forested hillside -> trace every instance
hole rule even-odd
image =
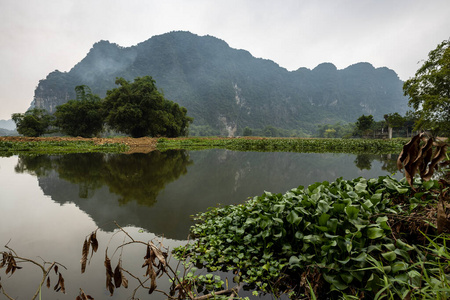
[[[295,131],[299,135],[315,132],[318,124],[333,123],[338,121],[353,122],[363,114],[372,114],[378,121],[387,113],[398,112],[403,115],[407,109],[407,101],[402,92],[402,82],[393,70],[386,68],[374,68],[370,63],[357,63],[339,71],[332,63],[321,64],[312,70],[301,68],[295,71],[288,71],[272,61],[253,57],[248,51],[230,48],[226,42],[211,36],[200,36],[187,32],[171,32],[166,34],[155,36],[135,46],[125,48],[107,41],[101,41],[95,44],[83,60],[78,63],[68,72],[55,71],[39,82],[32,105],[54,112],[56,106],[75,98],[75,85],[87,85],[102,98],[106,95],[106,91],[115,87],[114,82],[117,76],[132,81],[135,77],[149,75],[156,80],[157,87],[163,91],[166,98],[178,103],[188,109],[188,115],[194,118],[194,122],[191,126],[191,132],[204,134],[241,135],[245,126],[254,129],[262,129],[268,126]]]

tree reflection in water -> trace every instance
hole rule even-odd
[[[383,164],[381,168],[383,170],[385,170],[391,173],[394,173],[398,171],[396,162],[397,160],[398,154],[358,154],[355,159],[354,162],[357,168],[361,170],[370,170],[372,167],[372,162],[376,160],[382,162]]]
[[[180,176],[187,173],[187,166],[192,163],[186,152],[173,150],[163,152],[155,151],[148,154],[137,153],[126,155],[117,155],[99,153],[83,154],[70,154],[54,156],[43,155],[37,156],[20,156],[15,169],[18,173],[29,173],[39,177],[47,175],[53,170],[57,172],[60,178],[79,186],[79,198],[89,198],[93,191],[106,185],[112,193],[119,195],[119,204],[125,204],[135,200],[139,205],[151,206],[156,203],[156,199],[159,193],[164,189],[166,184],[175,180]]]

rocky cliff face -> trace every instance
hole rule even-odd
[[[188,109],[188,115],[194,118],[193,126],[205,126],[225,135],[236,135],[241,133],[244,127],[261,128],[268,125],[288,129],[301,129],[307,132],[313,132],[319,123],[333,123],[338,121],[353,122],[363,114],[372,114],[378,121],[387,113],[397,112],[404,114],[407,108],[407,101],[402,92],[402,82],[394,72],[387,68],[374,68],[370,63],[358,63],[339,71],[332,63],[324,63],[311,70],[303,68],[290,72],[269,60],[255,58],[248,51],[232,49],[223,41],[210,36],[201,37],[187,32],[173,32],[153,37],[135,46],[124,48],[106,41],[96,43],[84,59],[66,73],[56,71],[49,74],[46,79],[40,81],[35,93],[34,106],[54,112],[56,106],[75,98],[74,86],[85,84],[101,97],[106,96],[106,91],[115,87],[114,82],[117,76],[132,81],[135,77],[148,75],[152,76],[167,98],[176,102]]]

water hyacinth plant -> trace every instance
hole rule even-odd
[[[441,274],[439,269],[428,268],[427,264],[437,263],[444,255],[430,255],[428,248],[414,243],[409,236],[393,231],[391,225],[398,220],[397,216],[408,211],[410,205],[418,200],[411,192],[411,188],[405,180],[399,181],[386,176],[368,180],[361,178],[350,180],[338,179],[334,182],[315,183],[307,188],[300,187],[289,191],[285,195],[265,193],[240,205],[213,208],[194,217],[198,222],[191,230],[196,239],[193,243],[177,248],[174,253],[181,259],[189,258],[191,264],[204,266],[211,271],[232,271],[236,274],[235,281],[244,283],[263,292],[282,293],[293,289],[297,296],[312,292],[319,298],[338,298],[344,295],[364,295],[377,298],[388,293],[393,297],[404,298],[425,288],[432,290],[438,278],[447,278],[448,274]],[[420,199],[435,200],[436,195],[430,190],[438,184],[434,183],[421,188]],[[392,199],[411,199],[405,203],[395,203]],[[418,276],[426,270],[428,277]]]

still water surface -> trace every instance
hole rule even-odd
[[[163,244],[171,249],[185,243],[192,223],[190,216],[218,204],[226,205],[243,203],[248,197],[259,196],[265,191],[284,193],[292,188],[308,185],[318,181],[332,181],[339,177],[351,179],[361,176],[368,178],[395,173],[395,156],[338,154],[237,152],[224,150],[184,151],[173,150],[146,154],[77,154],[0,157],[0,251],[5,250],[2,246],[8,243],[19,255],[40,261],[58,261],[68,269],[61,270],[66,282],[66,295],[43,288],[43,299],[75,299],[80,288],[97,299],[127,299],[136,284],[129,278],[130,286],[128,290],[118,289],[111,298],[105,288],[104,252],[107,246],[114,265],[120,253],[113,254],[115,247],[124,240],[124,235],[113,235],[117,230],[113,221],[121,225],[137,240],[146,241],[163,236]],[[9,278],[4,273],[4,268],[0,272],[1,282],[8,294],[21,299],[30,299],[41,278],[40,270],[29,264]],[[100,247],[84,274],[80,274],[80,260],[83,240],[96,228],[100,228],[98,232]],[[131,245],[124,250],[124,267],[131,269],[137,275],[144,275],[142,264],[146,249]],[[157,287],[168,291],[169,281],[164,276]],[[55,275],[52,279],[52,288],[56,283]],[[154,293],[150,299],[159,299]]]

